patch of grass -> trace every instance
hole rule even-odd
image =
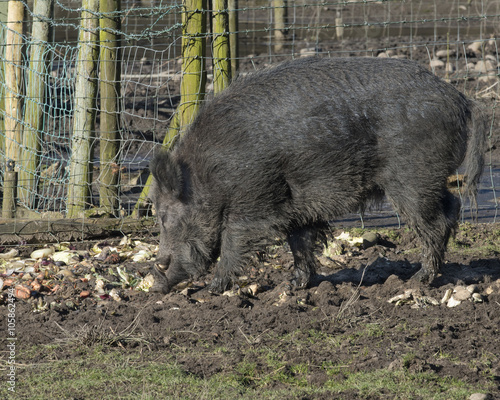
[[[416,354],[412,352],[409,353],[403,356],[402,361],[402,365],[404,369],[408,369],[411,365],[412,361],[416,359]]]
[[[467,255],[489,256],[498,254],[500,250],[497,240],[492,240],[489,238],[483,238],[482,240],[476,239],[455,237],[455,238],[450,239],[448,247],[449,250],[462,254]]]
[[[488,232],[485,232],[480,225],[467,223],[460,224],[455,237],[450,239],[449,249],[453,250],[465,255],[471,255],[486,256],[497,255],[500,251],[498,244],[500,240],[500,229],[494,229]]]
[[[259,379],[257,376],[257,363],[253,362],[244,361],[235,366],[235,372],[233,375],[235,381],[246,386],[252,383],[255,379]]]
[[[334,335],[323,331],[311,329],[307,331],[308,335],[305,341],[309,344],[324,343],[329,346],[337,347],[340,346],[344,338],[342,335]]]
[[[472,359],[468,362],[469,368],[473,370],[479,370],[483,376],[490,378],[493,382],[496,378],[496,372],[495,367],[499,364],[500,360],[500,356],[496,354],[489,352],[482,352],[480,357]]]
[[[460,359],[458,357],[446,352],[442,351],[442,349],[440,349],[435,355],[436,359],[440,360],[441,359],[445,359],[451,362],[456,363],[461,363]]]
[[[471,385],[465,383],[453,378],[444,377],[440,377],[434,373],[429,372],[417,373],[404,371],[389,371],[384,369],[367,372],[359,372],[346,375],[346,379],[342,381],[334,380],[330,380],[324,385],[334,392],[339,394],[347,391],[352,391],[358,394],[359,398],[364,398],[383,394],[385,398],[423,399],[445,400],[462,399],[467,398],[474,389]]]
[[[361,237],[367,230],[363,228],[353,227],[346,230],[351,236],[356,237]]]
[[[386,236],[389,241],[394,242],[398,242],[401,238],[402,234],[402,230],[400,229],[395,229],[379,228],[374,230],[381,236]]]
[[[403,250],[402,253],[410,255],[413,254],[420,254],[422,253],[422,249],[419,245],[418,247]]]
[[[346,369],[351,367],[351,364],[344,365],[344,364],[340,365],[337,363],[330,361],[325,361],[321,363],[321,368],[325,371],[328,376],[336,376],[345,371],[347,371]]]
[[[374,323],[372,323],[366,325],[364,331],[362,332],[370,337],[380,337],[384,336],[385,332],[383,328],[378,324]]]
[[[214,345],[211,349],[194,345],[188,349],[174,347],[160,351],[151,351],[143,344],[144,351],[129,351],[118,346],[99,344],[90,347],[82,343],[71,343],[72,350],[68,352],[69,343],[46,346],[39,346],[19,351],[17,360],[38,360],[32,363],[21,361],[17,371],[16,397],[9,397],[5,385],[0,388],[0,398],[59,399],[77,398],[88,399],[218,399],[222,400],[266,398],[271,399],[313,397],[334,398],[345,396],[352,398],[402,398],[463,399],[479,389],[460,380],[440,376],[432,371],[416,373],[404,367],[411,365],[416,354],[410,353],[403,357],[403,368],[395,371],[383,369],[356,371],[359,349],[353,351],[349,361],[338,360],[315,362],[299,357],[292,359],[286,357],[290,348],[298,349],[304,346],[317,346],[332,350],[347,340],[355,344],[362,337],[377,338],[384,335],[383,329],[373,324],[367,324],[355,335],[340,334],[335,336],[318,331],[297,331],[271,340],[263,344],[244,343],[238,350],[243,357],[233,361],[233,350]],[[206,375],[204,368],[188,370],[187,365],[196,366],[197,361],[215,356],[222,361],[220,368],[214,369]],[[470,365],[482,369],[489,365],[491,370],[499,358],[491,354],[484,354],[479,365]],[[309,379],[316,374],[324,377],[319,384]],[[61,354],[68,358],[60,359]]]
[[[146,360],[135,354],[128,354],[116,348],[106,349],[96,347],[92,349],[84,348],[77,353],[82,353],[80,358],[68,360],[55,360],[33,364],[24,365],[18,368],[18,380],[14,398],[45,399],[66,399],[70,398],[89,399],[194,399],[253,399],[258,398],[275,399],[290,398],[324,391],[308,385],[305,375],[309,369],[306,363],[299,363],[289,366],[271,359],[271,364],[276,363],[270,371],[269,366],[247,361],[237,362],[231,372],[218,373],[209,377],[199,376],[185,371],[181,365],[171,358],[166,360]],[[0,390],[0,398],[9,398],[5,385]],[[19,354],[19,358],[23,358],[34,351],[30,350]]]

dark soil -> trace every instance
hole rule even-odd
[[[121,288],[121,301],[97,294],[95,277],[84,274],[89,261],[83,260],[72,269],[75,279],[59,277],[46,284],[61,287],[53,293],[42,289],[29,299],[16,301],[17,327],[17,344],[19,349],[45,344],[59,343],[80,336],[83,344],[92,346],[97,339],[88,333],[89,328],[122,333],[134,325],[134,335],[143,337],[148,344],[129,343],[126,339],[116,342],[127,351],[174,355],[177,363],[187,372],[202,377],[231,371],[235,364],[248,357],[248,347],[278,349],[291,364],[302,362],[309,365],[307,380],[312,385],[322,385],[328,378],[323,367],[324,363],[344,366],[337,379],[351,372],[384,369],[434,373],[483,387],[494,396],[500,396],[500,227],[496,224],[464,224],[451,244],[442,273],[431,286],[423,286],[409,279],[419,268],[420,250],[411,231],[405,229],[379,231],[376,246],[364,249],[336,241],[336,252],[329,257],[318,254],[322,264],[321,271],[311,288],[298,290],[287,282],[291,275],[292,257],[286,245],[277,245],[258,257],[231,291],[219,296],[208,293],[206,286],[210,279],[209,275],[165,296]],[[427,299],[431,297],[439,302],[446,291],[460,285],[475,285],[482,302],[466,300],[452,309],[443,304],[431,305]],[[134,276],[145,276],[151,263],[125,262],[118,265]],[[105,275],[107,270],[117,267],[109,257],[101,262],[92,261],[93,270]],[[72,345],[58,349],[58,359],[80,357]],[[387,301],[394,297],[410,289],[414,295],[398,304]],[[216,357],[203,357],[207,350],[222,346],[227,349]],[[34,312],[42,302],[51,305],[47,310]],[[327,347],[324,340],[315,340],[319,336],[333,338]],[[308,341],[306,348],[290,344],[301,341]],[[88,291],[90,296],[81,298],[83,291]],[[342,232],[336,229],[331,236],[337,236]],[[294,341],[286,340],[291,334]]]

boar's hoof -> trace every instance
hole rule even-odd
[[[426,269],[423,267],[413,275],[411,279],[424,283],[431,283],[437,275],[433,272],[430,272]]]
[[[294,286],[298,288],[305,288],[309,287],[310,282],[308,281],[304,281],[297,278],[294,278],[290,280],[290,283]]]
[[[221,294],[228,290],[232,283],[231,279],[224,277],[219,277],[215,276],[209,286],[208,289],[209,292],[215,294]]]
[[[311,277],[309,274],[303,273],[298,273],[296,272],[294,277],[290,280],[290,283],[294,286],[298,288],[308,288],[311,282]]]

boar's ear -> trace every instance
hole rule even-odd
[[[180,198],[182,194],[183,183],[181,166],[175,161],[167,151],[163,151],[155,156],[151,162],[150,168],[157,185],[161,192],[166,193],[171,193],[175,198]]]

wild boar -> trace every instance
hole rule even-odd
[[[172,152],[161,151],[150,164],[155,181],[152,196],[161,229],[160,248],[155,269],[156,281],[154,289],[165,293],[182,280],[203,274],[220,257],[209,289],[217,294],[226,290],[245,265],[248,257],[278,235],[287,237],[294,259],[294,283],[300,287],[309,285],[318,267],[313,250],[330,222],[345,213],[362,210],[373,199],[386,195],[396,210],[417,233],[423,249],[422,267],[415,276],[422,281],[431,282],[440,270],[448,240],[457,223],[461,202],[446,189],[447,178],[464,162],[468,183],[468,192],[474,198],[482,169],[488,126],[484,114],[477,105],[452,86],[412,61],[371,58],[307,58],[287,62],[235,80],[229,87],[204,105]]]

